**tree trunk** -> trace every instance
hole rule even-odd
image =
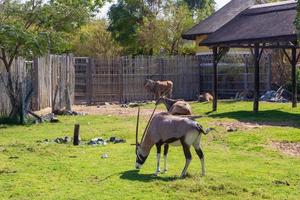
[[[7,82],[6,84],[4,78],[2,78],[2,81],[5,86],[6,90],[6,94],[8,95],[10,101],[11,107],[12,108],[9,115],[10,118],[15,119],[22,123],[23,123],[24,119],[24,113],[23,106],[21,100],[23,97],[23,95],[21,99],[20,93],[22,90],[20,87],[23,85],[16,82],[16,83],[13,82],[18,80],[13,80],[13,77],[11,72],[11,68],[12,62],[9,62],[9,63],[5,61],[4,64],[6,69],[7,75]]]

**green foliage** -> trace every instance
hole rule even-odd
[[[68,52],[71,47],[70,42],[73,32],[77,30],[88,21],[103,3],[101,0],[51,0],[47,1],[39,0],[2,0],[0,3],[0,60],[4,63],[6,71],[8,74],[8,80],[6,86],[6,90],[12,106],[10,117],[15,118],[23,114],[19,96],[19,90],[17,87],[19,83],[14,82],[12,77],[11,68],[14,59],[17,57],[33,58],[48,53],[56,53],[58,54]]]
[[[73,52],[78,56],[97,57],[108,56],[106,57],[120,55],[122,51],[121,47],[114,41],[112,37],[110,32],[106,30],[107,28],[107,24],[105,20],[96,20],[98,21],[93,21],[82,27],[72,43],[73,44],[73,48],[72,52]]]
[[[55,53],[60,53],[68,51],[71,48],[69,42],[71,37],[70,35],[88,21],[93,14],[103,4],[102,1],[91,1],[76,0],[78,1],[53,0],[46,2],[39,0],[15,1],[5,0],[0,3],[0,47],[2,51],[6,53],[7,58],[2,55],[1,58],[8,60],[17,56],[30,57],[37,56],[48,52]]]
[[[178,176],[184,166],[185,159],[181,147],[170,147],[168,159],[168,172],[157,177],[152,176],[156,166],[156,151],[154,146],[146,162],[140,171],[134,170],[135,155],[134,148],[130,144],[135,142],[135,132],[136,116],[92,116],[60,117],[61,123],[49,123],[27,126],[0,126],[0,187],[1,199],[120,199],[193,199],[222,199],[226,200],[239,199],[259,200],[264,199],[270,199],[279,200],[284,199],[295,200],[299,199],[300,187],[299,176],[300,159],[296,157],[284,154],[271,145],[271,141],[287,141],[300,142],[299,127],[300,109],[292,109],[290,104],[261,103],[261,112],[257,114],[252,113],[252,102],[219,102],[219,112],[206,116],[204,112],[211,111],[211,103],[192,103],[194,115],[205,115],[198,121],[205,127],[216,127],[216,131],[202,137],[202,147],[205,155],[207,175],[203,178],[200,174],[200,162],[195,152],[191,149],[193,158],[188,170],[189,176],[184,179],[179,179]],[[126,138],[127,144],[109,144],[105,146],[96,146],[48,143],[43,140],[73,135],[74,123],[79,123],[81,138],[85,142],[96,137],[108,138],[113,136]],[[246,129],[239,127],[237,132],[228,133],[225,128],[216,124],[236,123],[240,121],[245,121],[268,125],[260,128]],[[140,132],[146,127],[147,118],[141,117]],[[108,159],[101,159],[101,155],[105,153],[109,155]],[[283,123],[291,124],[286,126],[279,126]],[[141,113],[145,112],[142,106]]]
[[[209,16],[214,12],[215,12],[215,7],[216,5],[215,0],[183,0],[182,2],[187,4],[190,10],[193,14],[194,18],[198,20],[196,21],[199,21],[203,20]]]
[[[112,32],[113,37],[125,50],[126,54],[146,54],[155,55],[160,54],[162,50],[167,54],[180,54],[181,50],[186,49],[182,53],[193,52],[194,47],[186,51],[191,45],[185,45],[184,41],[181,38],[182,33],[184,32],[200,21],[206,18],[214,12],[214,1],[201,1],[201,5],[192,8],[184,1],[180,1],[176,2],[172,1],[148,1],[126,0],[119,0],[118,3],[112,6],[109,12],[109,16],[110,24],[108,30]]]
[[[108,14],[110,22],[108,29],[111,32],[114,39],[121,44],[127,54],[135,54],[139,53],[139,49],[142,48],[138,46],[137,37],[137,30],[139,26],[142,22],[143,15],[144,15],[142,2],[138,0],[119,0],[116,4],[112,5]]]

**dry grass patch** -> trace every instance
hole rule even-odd
[[[300,156],[300,143],[298,142],[294,142],[284,141],[280,142],[276,141],[272,141],[271,144],[272,147],[284,153],[285,154],[293,156]]]

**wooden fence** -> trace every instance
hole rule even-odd
[[[7,79],[4,66],[2,62],[0,60],[0,71],[1,75],[0,80],[0,116],[6,114],[11,110],[11,106],[9,98],[7,95],[7,92],[5,86],[2,81]],[[32,62],[29,62],[22,58],[19,58],[14,60],[11,68],[12,74],[17,75],[12,78],[16,81],[21,82],[26,79],[31,67]]]
[[[124,57],[110,58],[100,58],[94,59],[83,57],[79,57],[75,58],[75,102],[79,104],[96,104],[99,102],[121,102],[123,103],[133,101],[153,99],[153,95],[150,95],[143,87],[145,79],[150,78],[154,80],[172,80],[174,84],[173,98],[181,98],[187,100],[196,100],[200,92],[211,92],[212,88],[212,56],[207,55],[205,56],[166,56],[162,57],[148,56]],[[229,54],[222,59],[218,67],[219,89],[219,94],[221,98],[230,98],[234,97],[236,93],[248,89],[252,90],[254,85],[253,66],[252,56],[248,54]],[[271,81],[271,72],[270,57],[264,54],[261,67],[261,91],[263,92],[270,89]]]
[[[39,110],[47,107],[51,107],[54,98],[54,94],[57,86],[56,109],[61,109],[65,107],[65,101],[66,88],[68,88],[69,95],[72,103],[74,99],[75,73],[74,66],[74,60],[72,56],[68,55],[49,55],[36,59],[32,61],[27,61],[23,59],[19,58],[15,60],[12,69],[14,79],[18,78],[18,82],[28,85],[31,84],[34,89],[34,94],[32,99],[31,108],[33,110]],[[0,80],[0,90],[1,94],[0,103],[0,114],[7,114],[11,110],[8,96],[6,94],[6,90],[4,84]],[[2,76],[5,77],[5,71],[3,66],[0,62],[0,72],[2,72]]]
[[[172,80],[174,84],[173,96],[174,98],[195,99],[199,93],[199,73],[198,58],[194,56],[175,56],[165,57],[143,56],[137,56],[135,57],[126,57],[93,59],[87,58],[75,58],[75,72],[76,76],[75,87],[75,99],[76,103],[81,103],[94,104],[98,102],[109,102],[113,101],[120,102],[127,102],[141,100],[148,100],[154,98],[144,88],[144,83],[145,79],[150,78],[154,80]]]

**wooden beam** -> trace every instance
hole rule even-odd
[[[292,47],[292,57],[291,59],[292,63],[291,61],[292,67],[292,107],[295,108],[297,107],[297,74],[296,70],[297,60],[297,54],[295,46],[293,49]]]
[[[264,45],[266,46],[261,45],[258,47],[266,49],[292,49],[293,47],[294,46],[288,45]],[[255,48],[255,46],[251,44],[247,45],[233,44],[229,45],[220,45],[217,47],[224,48],[244,48],[248,49],[251,48]],[[295,47],[298,49],[300,48],[299,46],[298,46]]]
[[[292,66],[292,61],[293,63],[292,58],[290,58],[290,57],[286,51],[286,49],[281,50],[283,51],[285,55],[288,59],[289,62]]]
[[[298,62],[300,57],[300,53],[299,51],[296,61],[297,64]]]
[[[218,61],[218,49],[217,47],[213,47],[213,98],[214,96],[213,101],[213,109],[211,110],[216,111],[217,109],[217,101],[218,95],[217,91],[218,87],[217,85],[218,81],[217,69]]]
[[[259,83],[260,85],[259,76],[259,69],[260,53],[259,44],[255,44],[254,52],[255,64],[254,81],[254,99],[253,110],[256,114],[258,112],[259,108],[259,89],[260,91]]]

